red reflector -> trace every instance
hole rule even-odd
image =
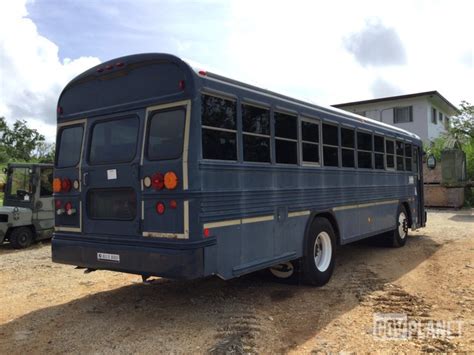
[[[160,190],[163,188],[164,184],[164,178],[163,174],[159,173],[155,173],[152,177],[152,185],[155,190]]]
[[[206,236],[206,238],[210,236],[210,230],[207,228],[205,228],[203,232],[204,236],[205,238]]]
[[[156,210],[158,214],[162,215],[165,211],[165,207],[164,203],[160,202],[159,201],[156,205]]]
[[[170,208],[175,209],[177,208],[177,201],[175,200],[171,200],[169,204]]]
[[[71,202],[67,202],[65,205],[65,210],[68,211],[72,209],[72,204]]]
[[[199,75],[206,76],[207,74],[207,72],[203,70],[201,70],[197,73],[199,73]]]
[[[114,66],[112,65],[107,65],[106,68],[108,70],[110,70],[114,68]]]
[[[61,182],[61,188],[62,192],[69,192],[71,188],[71,181],[67,178],[63,178]]]
[[[122,62],[118,62],[120,63],[116,63],[115,66],[118,67],[123,67],[124,65],[124,63]]]
[[[185,88],[185,82],[184,80],[180,80],[179,83],[179,88],[182,90],[186,89]]]
[[[63,114],[63,110],[61,106],[58,106],[57,109],[57,114]]]
[[[57,209],[61,208],[62,204],[63,203],[59,200],[55,200],[55,205],[56,209]]]

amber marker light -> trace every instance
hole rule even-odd
[[[175,190],[178,184],[178,178],[176,174],[174,172],[170,171],[166,173],[164,177],[164,186],[169,190]]]
[[[61,192],[62,187],[62,183],[60,178],[54,178],[53,183],[53,192],[57,193]]]

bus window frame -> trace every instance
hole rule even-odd
[[[320,118],[312,117],[308,115],[299,115],[298,135],[299,139],[300,160],[299,164],[300,166],[317,167],[321,167],[322,155],[322,121]],[[318,124],[318,143],[310,142],[303,140],[302,129],[302,122],[307,122],[313,124]],[[318,146],[318,155],[319,161],[318,163],[306,161],[303,160],[303,143],[306,143]]]
[[[236,129],[234,130],[224,128],[220,128],[211,126],[203,125],[202,121],[202,106],[199,114],[200,122],[200,157],[202,161],[209,162],[221,162],[233,164],[237,164],[242,162],[240,157],[239,128],[239,118],[241,121],[241,117],[239,117],[239,100],[237,96],[227,93],[207,88],[203,88],[199,93],[200,105],[202,105],[202,95],[205,95],[222,99],[235,102],[236,108],[235,116],[236,122]],[[203,153],[203,135],[202,133],[203,129],[208,129],[218,131],[231,133],[235,133],[236,145],[236,160],[204,158]]]
[[[279,106],[275,106],[275,107],[271,112],[271,131],[273,140],[274,158],[275,156],[274,164],[277,166],[284,166],[288,167],[295,166],[300,166],[300,159],[299,144],[300,140],[299,133],[299,114],[295,111]],[[276,124],[275,113],[282,114],[288,116],[292,116],[296,121],[296,139],[287,138],[283,137],[276,137]],[[279,140],[296,143],[296,163],[281,163],[277,162],[277,158],[276,153],[277,153],[276,146],[276,141]]]
[[[396,146],[395,144],[396,138],[390,136],[390,137],[385,136],[384,139],[385,137],[385,170],[390,171],[397,171],[396,166]],[[387,159],[388,155],[389,155],[393,156],[394,160],[394,164],[393,168],[389,168],[387,164]],[[393,149],[394,147],[393,155],[391,152],[390,155],[387,151],[386,147],[387,141],[392,142],[393,144]]]
[[[114,116],[101,119],[94,121],[90,126],[88,135],[87,154],[86,158],[88,166],[99,166],[119,164],[124,164],[129,163],[133,161],[137,158],[137,150],[139,149],[138,144],[138,140],[140,136],[140,120],[137,114],[129,114],[121,116]],[[94,129],[97,124],[105,123],[113,121],[117,121],[128,118],[134,118],[137,122],[137,131],[135,141],[135,150],[132,158],[128,160],[112,161],[102,162],[96,163],[92,163],[90,159],[92,142],[93,138]]]
[[[343,124],[340,124],[339,132],[340,138],[339,136],[340,148],[340,158],[341,164],[340,168],[343,169],[356,170],[358,169],[357,150],[357,130],[356,126],[342,123]],[[353,131],[354,139],[354,147],[352,148],[348,147],[344,147],[342,144],[342,129],[352,130]],[[345,150],[351,150],[353,154],[354,158],[354,166],[352,167],[348,167],[341,165],[343,164],[342,159],[342,151]]]
[[[373,130],[368,129],[359,127],[356,128],[355,137],[355,146],[356,150],[357,162],[356,168],[361,169],[365,171],[373,171],[378,170],[374,168],[375,164],[374,151],[374,137],[373,139],[374,134]],[[369,134],[371,137],[371,145],[372,149],[369,151],[370,150],[359,149],[358,144],[359,139],[358,138],[358,133],[360,132],[365,134]],[[359,164],[359,154],[358,156],[359,151],[366,153],[370,152],[371,154],[371,167],[369,168],[360,167]]]
[[[327,120],[322,120],[321,127],[321,136],[322,154],[322,158],[321,156],[322,162],[321,161],[323,168],[334,169],[340,169],[342,164],[341,157],[341,141],[340,124],[336,121],[329,120],[325,119]],[[323,139],[324,134],[323,132],[325,124],[331,126],[335,126],[337,129],[337,133],[338,145],[326,144],[324,144],[324,137]],[[338,160],[338,164],[336,165],[325,165],[324,158],[324,147],[326,146],[332,148],[337,148],[338,150],[338,155],[337,153]]]
[[[85,119],[76,120],[69,122],[58,123],[56,141],[57,142],[55,151],[54,167],[55,169],[76,168],[82,164],[82,160],[83,158],[86,135],[87,127],[87,118],[83,118]],[[58,164],[59,153],[61,149],[61,145],[62,135],[63,130],[76,127],[77,126],[82,126],[83,130],[82,134],[80,151],[79,158],[76,164],[74,165],[63,166],[59,167]]]
[[[239,130],[239,122],[241,127],[241,132],[239,133],[238,142],[241,140],[242,148],[242,156],[240,161],[239,156],[239,145],[237,145],[238,153],[237,155],[238,161],[245,164],[260,165],[262,164],[266,166],[273,164],[272,156],[273,158],[274,148],[272,142],[272,110],[270,105],[266,105],[263,103],[244,98],[245,99],[237,100],[237,133]],[[253,107],[265,110],[268,110],[269,116],[269,134],[267,135],[249,132],[244,131],[243,122],[242,108],[244,105]],[[269,156],[270,160],[268,162],[258,161],[251,161],[245,160],[244,153],[244,135],[259,137],[269,139]]]

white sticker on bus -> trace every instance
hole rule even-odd
[[[414,176],[409,176],[408,181],[409,179],[408,183],[410,184],[414,184]]]
[[[120,255],[116,254],[102,253],[98,252],[97,255],[97,260],[101,261],[105,261],[120,262]]]
[[[117,173],[116,169],[111,169],[107,170],[107,179],[109,180],[113,180],[117,179]]]

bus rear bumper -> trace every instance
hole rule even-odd
[[[193,245],[184,248],[185,242],[171,246],[162,247],[136,246],[108,242],[84,241],[79,241],[80,236],[76,236],[75,240],[55,234],[52,241],[52,258],[53,262],[78,266],[93,269],[108,270],[150,276],[157,276],[175,279],[193,279],[203,277],[210,273],[205,271],[204,258],[206,248],[212,248],[212,246]]]

